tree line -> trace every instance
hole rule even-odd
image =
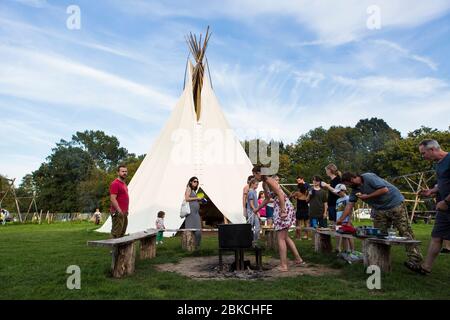
[[[286,144],[279,142],[279,173],[282,183],[294,182],[299,174],[309,181],[315,175],[323,175],[325,166],[330,163],[335,163],[341,171],[365,172],[370,171],[387,178],[433,169],[433,164],[423,160],[418,152],[418,144],[423,139],[436,139],[446,151],[450,149],[450,130],[440,131],[432,128],[422,127],[409,133],[406,137],[401,137],[400,132],[392,128],[382,119],[373,118],[360,120],[355,127],[332,126],[328,130],[320,127],[301,135],[294,143]],[[54,212],[92,212],[97,208],[107,212],[109,205],[109,184],[116,176],[116,167],[123,162],[128,166],[130,180],[146,155],[137,156],[121,146],[118,139],[103,132],[90,130],[75,133],[70,141],[60,140],[46,159],[37,170],[25,176],[16,192],[18,197],[27,197],[36,194],[39,209]],[[11,198],[4,200],[3,206],[13,211],[15,206]],[[0,175],[0,190],[6,191],[7,183],[4,177]],[[241,142],[248,153],[249,140]],[[270,142],[258,141],[258,143],[268,145],[270,151]]]

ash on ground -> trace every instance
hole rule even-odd
[[[290,260],[288,272],[283,272],[276,269],[279,264],[279,260],[269,257],[263,257],[263,265],[262,270],[257,270],[255,261],[253,256],[246,257],[246,270],[238,271],[233,270],[234,260],[234,256],[223,256],[223,266],[222,271],[219,267],[218,256],[209,256],[207,257],[193,257],[185,258],[176,263],[161,264],[155,266],[159,271],[174,272],[184,275],[193,279],[202,280],[223,280],[230,279],[253,280],[271,280],[282,277],[293,277],[305,275],[318,276],[322,276],[326,274],[336,274],[340,271],[320,265],[307,263],[307,266],[297,266]],[[250,261],[250,266],[247,265]]]

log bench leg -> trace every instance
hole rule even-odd
[[[185,250],[190,252],[195,251],[195,232],[193,231],[184,231],[182,234],[182,248]]]
[[[113,248],[112,261],[112,265],[111,270],[113,278],[120,278],[126,275],[129,275],[135,272],[135,247],[134,242],[126,244],[114,246]]]
[[[364,264],[366,267],[371,265],[375,265],[379,267],[381,271],[386,272],[391,272],[392,270],[390,250],[391,246],[389,245],[377,243],[373,243],[369,241],[365,241]]]
[[[140,245],[141,243],[140,250],[140,259],[150,259],[155,257],[156,255],[156,235],[151,237],[140,240]]]
[[[259,248],[255,248],[255,254],[256,266],[259,271],[263,270],[262,269],[262,250]]]
[[[278,241],[277,232],[274,230],[266,230],[265,234],[266,246],[266,247],[275,251],[276,252],[278,252]]]
[[[315,231],[314,236],[314,249],[316,253],[331,253],[332,251],[331,236],[329,235],[321,234]]]

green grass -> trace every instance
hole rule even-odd
[[[49,225],[14,225],[0,226],[0,290],[2,299],[256,299],[260,300],[275,299],[450,299],[450,255],[439,255],[432,275],[425,277],[413,274],[401,265],[406,257],[403,247],[393,247],[393,273],[382,275],[382,290],[369,290],[366,286],[367,275],[362,264],[349,265],[339,260],[333,255],[314,254],[311,241],[298,241],[297,246],[304,259],[309,262],[328,266],[343,271],[337,275],[303,276],[271,280],[258,280],[254,281],[232,280],[217,281],[211,280],[193,280],[178,274],[167,272],[160,272],[155,269],[156,264],[179,261],[182,257],[201,255],[217,255],[217,237],[204,237],[201,250],[196,253],[186,253],[181,250],[179,238],[165,239],[163,246],[158,246],[157,255],[155,259],[141,261],[137,258],[135,274],[123,279],[114,279],[108,276],[111,260],[108,248],[86,247],[86,240],[104,239],[108,235],[96,233],[92,224],[85,222],[68,222]],[[70,265],[78,265],[81,269],[81,290],[67,290],[66,285],[67,275],[66,268]],[[427,247],[432,225],[417,224],[413,226],[417,238],[423,241],[421,248],[423,255]]]

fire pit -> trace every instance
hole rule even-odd
[[[250,267],[250,263],[244,260],[244,250],[255,250],[256,264],[258,269],[261,270],[262,266],[262,248],[259,248],[253,245],[253,232],[250,224],[218,224],[219,238],[219,268],[223,269],[223,261],[222,256],[225,251],[233,251],[235,255],[235,261],[232,267],[236,270],[244,270],[248,267]]]

